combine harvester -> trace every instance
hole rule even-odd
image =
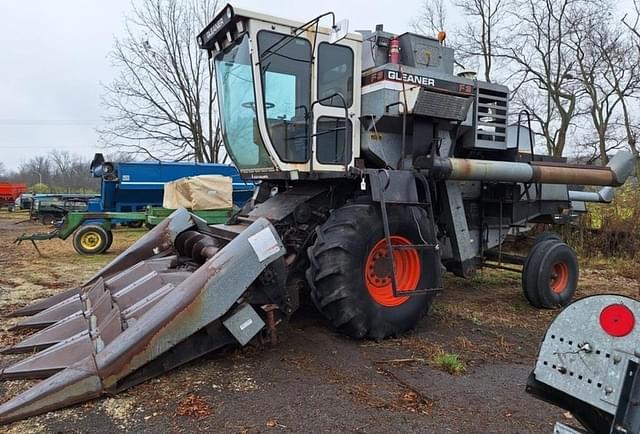
[[[277,328],[298,309],[300,297],[308,296],[337,329],[355,338],[380,339],[410,330],[429,308],[440,289],[442,267],[465,278],[491,258],[523,264],[526,259],[501,254],[500,245],[514,228],[526,228],[531,223],[564,223],[570,219],[577,201],[608,201],[610,189],[592,193],[570,189],[567,184],[621,186],[635,166],[630,153],[618,152],[606,167],[584,167],[533,154],[524,156],[507,139],[508,88],[453,75],[453,51],[438,40],[407,33],[397,36],[378,28],[375,32],[347,33],[346,23],[336,23],[331,12],[303,24],[234,8],[228,4],[197,38],[214,60],[225,147],[244,178],[262,181],[249,206],[227,224],[210,226],[181,208],[149,232],[83,285],[19,310],[12,315],[30,315],[15,327],[43,329],[3,352],[39,352],[1,371],[4,378],[47,378],[0,406],[0,422],[4,423],[89,400],[107,393],[116,393],[229,344],[243,345],[260,337],[275,340]],[[558,239],[549,239],[531,249],[522,274],[525,294],[533,306],[550,308],[568,304],[577,286],[578,266],[574,251]],[[332,25],[327,29],[318,25],[323,18]]]

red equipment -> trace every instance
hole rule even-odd
[[[395,64],[399,64],[400,62],[400,39],[396,36],[395,36],[390,39],[389,48],[389,53],[390,63]]]
[[[27,191],[27,185],[23,183],[16,183],[0,182],[0,206],[6,205],[13,204],[16,199],[23,193]]]

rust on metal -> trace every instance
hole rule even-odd
[[[188,214],[177,214],[179,220],[173,227],[168,223],[161,228],[155,227],[138,246],[142,251],[130,248],[114,261],[119,267],[107,266],[78,291],[67,291],[67,298],[58,297],[53,305],[21,323],[22,327],[49,326],[4,352],[40,351],[2,370],[2,378],[48,378],[22,394],[0,405],[0,423],[4,423],[97,397],[106,391],[120,388],[119,383],[175,346],[204,330],[218,330],[222,327],[210,327],[230,310],[258,276],[273,261],[285,254],[285,249],[271,224],[264,218],[258,219],[222,248],[210,235],[189,230]],[[261,243],[253,243],[249,237],[266,233]],[[275,311],[270,311],[270,324],[276,328]],[[190,254],[189,259],[183,264],[176,255]],[[177,245],[166,248],[169,239]],[[177,366],[185,361],[177,361],[169,366]],[[180,209],[173,214],[187,212]]]
[[[280,322],[280,321],[276,319],[276,311],[279,309],[277,305],[273,304],[262,305],[262,310],[266,312],[266,320],[267,328],[269,332],[269,340],[272,345],[276,345],[278,341],[277,326]]]
[[[620,185],[616,179],[613,172],[608,167],[600,168],[570,167],[564,166],[564,167],[549,165],[534,165],[533,168],[533,181],[544,183],[554,183],[584,185],[595,185],[616,186]]]

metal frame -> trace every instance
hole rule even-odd
[[[317,93],[317,84],[318,62],[312,57],[311,101],[310,114],[311,137],[309,161],[302,163],[289,163],[282,161],[275,150],[268,133],[266,116],[264,108],[264,99],[263,86],[258,55],[257,34],[263,30],[289,35],[299,27],[292,28],[290,21],[253,14],[249,18],[247,28],[253,63],[253,71],[256,105],[256,117],[258,121],[258,128],[268,154],[273,162],[277,171],[294,173],[305,172],[344,172],[354,165],[355,159],[360,157],[360,128],[361,52],[361,40],[355,35],[351,34],[338,44],[350,48],[353,54],[353,98],[352,103],[345,112],[344,107],[331,107],[318,104]],[[317,141],[317,119],[322,116],[344,118],[351,122],[351,158],[343,164],[328,164],[319,162],[316,157]],[[324,42],[329,42],[329,32],[319,28],[312,38],[305,33],[291,35],[308,40],[312,45],[312,54],[316,52],[318,45]],[[249,175],[254,172],[264,172],[264,169],[248,169],[240,168],[241,173]],[[241,11],[235,11],[239,15],[245,16]]]
[[[396,275],[395,264],[393,260],[393,252],[397,250],[417,249],[438,252],[440,248],[436,238],[431,243],[402,245],[392,245],[387,209],[387,204],[397,204],[421,207],[427,212],[427,224],[432,226],[431,234],[436,235],[434,216],[431,201],[430,187],[424,175],[417,175],[410,171],[395,171],[391,172],[384,170],[374,171],[370,169],[367,173],[370,181],[373,200],[379,202],[381,213],[384,233],[390,265],[392,292],[395,297],[402,297],[442,291],[441,270],[437,267],[433,272],[436,286],[431,288],[415,288],[411,290],[399,290]],[[425,202],[419,201],[416,185],[416,181],[420,183],[425,194]],[[379,176],[382,172],[386,175],[386,182],[381,181]]]

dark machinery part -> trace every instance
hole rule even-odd
[[[4,423],[99,396],[109,391],[118,391],[200,356],[230,342],[245,344],[260,332],[265,323],[251,306],[239,301],[248,291],[259,291],[258,278],[272,262],[284,255],[285,250],[273,226],[261,217],[246,227],[220,250],[214,253],[215,243],[204,227],[197,232],[201,221],[180,208],[119,256],[115,261],[69,297],[47,307],[17,326],[42,329],[6,352],[42,350],[2,370],[1,378],[48,378],[27,391],[0,406],[0,422]],[[195,262],[206,260],[201,266],[189,266],[180,260],[182,255],[192,255],[188,259]],[[177,251],[178,239],[181,252]]]
[[[221,243],[212,236],[192,230],[181,233],[175,240],[175,247],[178,253],[182,256],[188,257],[194,261],[200,264],[214,256],[218,251]]]

